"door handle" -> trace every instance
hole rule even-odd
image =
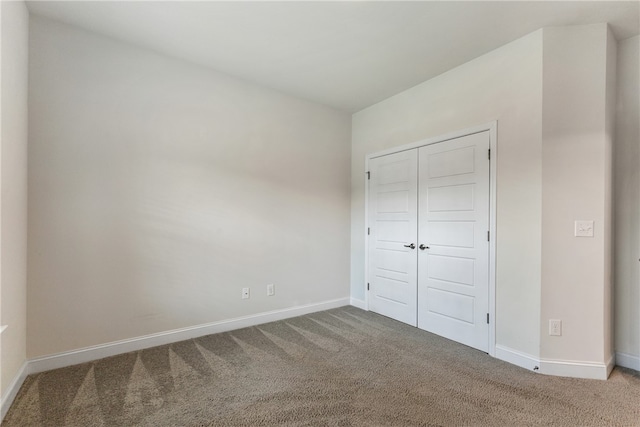
[[[415,247],[416,247],[414,243],[412,243],[408,245],[404,245],[404,247],[411,248],[411,249],[415,249]]]
[[[429,247],[424,245],[425,244],[421,244],[419,247],[420,251],[421,250],[429,249]]]

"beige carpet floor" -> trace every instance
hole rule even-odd
[[[3,427],[26,426],[433,426],[640,426],[640,375],[634,371],[616,368],[608,381],[586,380],[543,376],[494,359],[483,353],[383,317],[351,306],[121,355],[88,363],[29,376],[4,420]]]

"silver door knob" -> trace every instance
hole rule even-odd
[[[419,247],[420,251],[421,250],[429,249],[429,247],[424,245],[425,244],[421,244]]]
[[[416,247],[414,243],[412,243],[408,245],[404,245],[404,247],[411,248],[411,249],[415,249],[415,247]]]

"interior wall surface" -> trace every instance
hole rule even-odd
[[[0,183],[1,187],[0,214],[0,325],[8,327],[0,334],[0,394],[4,403],[8,389],[18,376],[26,360],[27,315],[27,170],[28,110],[27,106],[28,78],[28,54],[29,18],[27,9],[23,1],[10,2],[0,1],[1,27],[1,110]]]
[[[496,288],[496,338],[497,344],[524,354],[537,356],[539,352],[541,231],[542,172],[541,167],[542,75],[542,31],[537,31],[353,115],[351,198],[351,295],[355,300],[365,301],[365,156],[376,152],[497,120],[497,228],[495,237],[497,244]]]
[[[614,154],[615,188],[615,311],[615,347],[618,361],[640,371],[640,204],[640,84],[640,69],[639,65],[640,35],[618,42],[617,78],[617,99]]]
[[[609,25],[607,29],[606,42],[605,113],[605,194],[604,207],[605,243],[604,252],[605,256],[604,273],[604,287],[603,291],[604,301],[604,361],[615,361],[614,328],[614,255],[613,251],[614,235],[614,193],[613,148],[615,141],[615,120],[617,89],[617,41]]]
[[[342,298],[349,297],[349,184],[351,115],[253,85],[201,67],[39,17],[32,17],[30,36],[29,149],[29,209],[28,358],[32,358],[150,334]],[[241,288],[251,287],[250,299],[241,299]],[[267,296],[267,284],[275,284],[275,296]]]
[[[556,361],[607,363],[606,355],[612,355],[608,318],[611,314],[610,301],[610,253],[611,226],[610,209],[611,191],[611,155],[612,127],[607,127],[607,78],[615,76],[615,43],[611,49],[607,24],[544,28],[543,79],[542,200],[542,291],[540,332],[541,338],[541,358]],[[575,237],[576,220],[593,221],[593,237]],[[550,319],[562,320],[561,336],[552,336],[548,333]]]

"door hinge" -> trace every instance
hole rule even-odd
[[[487,313],[486,316],[486,320],[487,324],[491,323],[489,322],[490,316],[489,318],[489,313]]]
[[[368,292],[370,288],[370,284],[368,283],[367,283],[367,290]]]
[[[490,231],[487,231],[487,241],[490,241]]]
[[[492,150],[488,149],[488,158],[490,161],[491,157],[491,151]]]
[[[368,171],[366,172],[367,176],[367,179],[370,180],[370,171]]]
[[[370,234],[370,229],[368,226],[367,233],[369,236]]]

